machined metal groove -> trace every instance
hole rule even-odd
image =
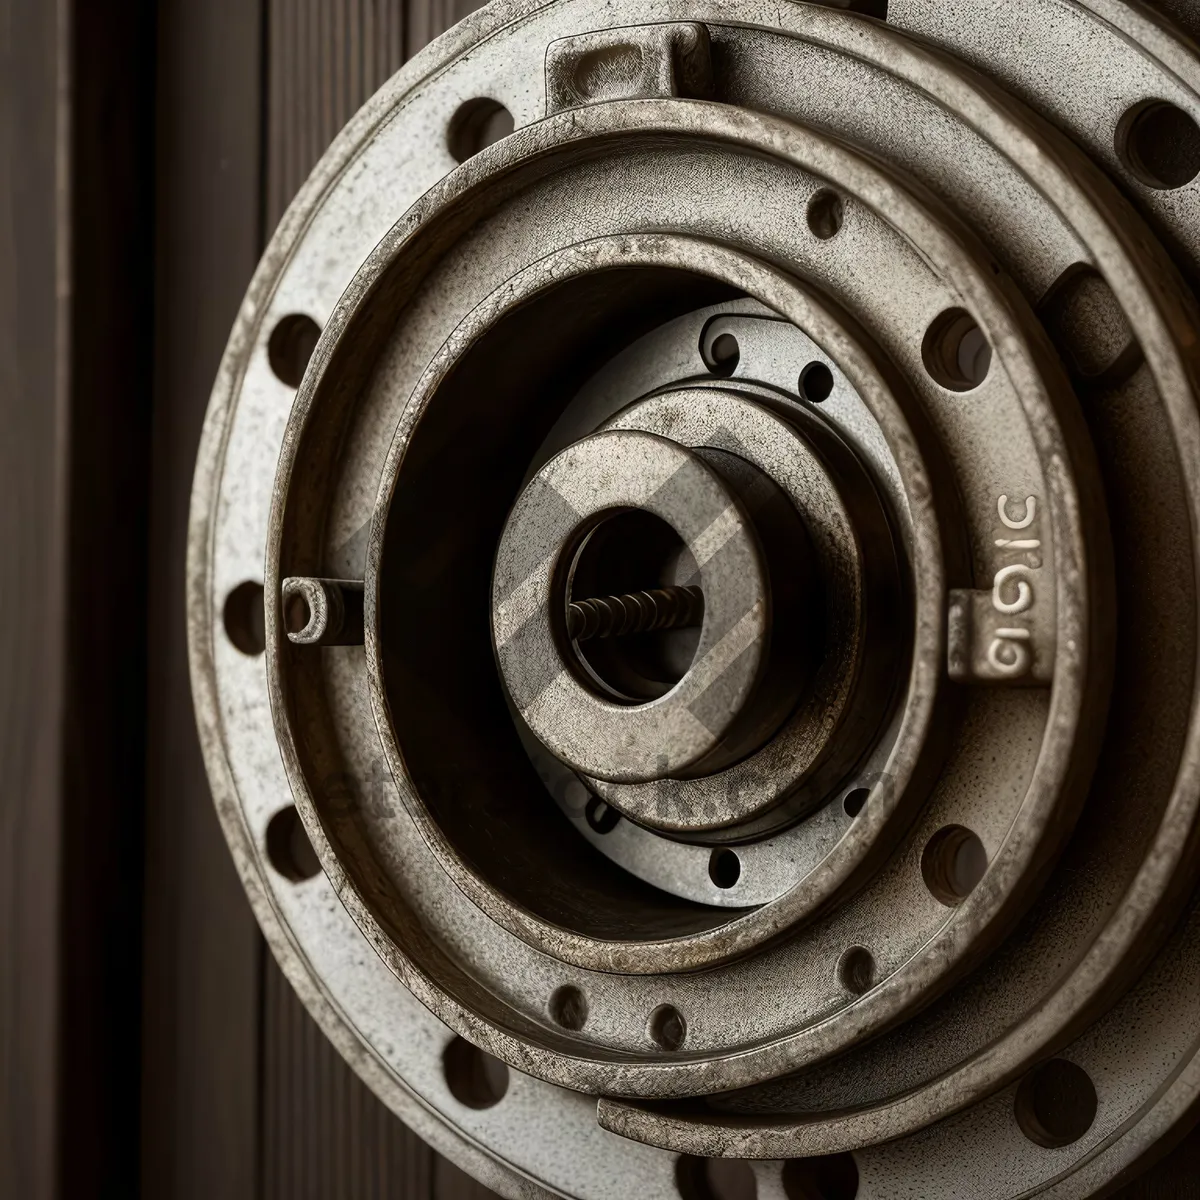
[[[892,0],[886,24],[828,7],[691,0],[562,0],[490,7],[420,56],[342,136],[272,245],[232,340],[198,467],[188,595],[197,709],[219,810],[258,916],[305,1002],[396,1111],[505,1195],[683,1197],[715,1187],[706,1159],[742,1157],[759,1196],[806,1195],[831,1161],[862,1198],[1095,1194],[1122,1176],[1188,1113],[1200,1069],[1200,941],[1195,920],[1200,541],[1196,180],[1186,181],[1200,72],[1195,45],[1134,0],[969,2],[961,12],[929,0]],[[266,672],[219,627],[224,596],[260,578],[268,597]],[[294,802],[325,871],[300,883],[271,861],[270,820]],[[271,374],[270,332],[296,313],[324,327],[302,385]],[[675,596],[736,532],[742,565],[703,581],[703,613],[665,622],[637,593]],[[465,147],[455,113],[508,107],[516,131],[497,145]],[[501,1095],[465,1090],[454,1065],[486,1052],[509,1080]],[[1164,107],[1180,146],[1134,142],[1148,105]],[[616,636],[580,638],[579,615],[604,608]],[[721,641],[749,611],[759,615],[746,644]]]

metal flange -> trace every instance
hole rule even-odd
[[[1195,923],[1197,576],[1197,306],[1171,255],[1196,277],[1200,58],[1169,20],[1124,0],[972,2],[970,22],[931,0],[893,0],[886,23],[827,6],[680,0],[492,4],[420,55],[352,122],[285,219],[251,289],[218,380],[196,477],[188,614],[197,710],[218,809],[267,939],[316,1018],[385,1102],[504,1195],[717,1197],[1090,1196],[1132,1170],[1188,1115],[1198,1075],[1200,944]],[[304,318],[324,330],[303,376],[272,371],[272,330]],[[227,596],[264,596],[265,654],[223,625]],[[298,814],[323,871],[297,870],[274,826]],[[1078,86],[1062,88],[1064,55],[1081,65]],[[504,108],[515,131],[485,145]]]

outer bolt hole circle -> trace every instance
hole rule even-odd
[[[785,1165],[782,1174],[783,1191],[788,1200],[856,1200],[859,1188],[859,1171],[850,1152],[831,1155],[789,1160]]]
[[[320,874],[321,865],[296,808],[290,805],[275,814],[271,819],[266,830],[266,849],[268,858],[275,870],[285,878],[294,883],[303,882]]]
[[[844,219],[844,205],[840,196],[832,190],[824,189],[814,195],[808,204],[806,215],[810,230],[820,240],[829,240],[840,232]]]
[[[676,1185],[682,1200],[756,1200],[758,1193],[756,1178],[750,1164],[744,1160],[723,1158],[704,1158],[682,1154],[676,1162]]]
[[[555,990],[549,1001],[549,1011],[551,1017],[558,1026],[571,1031],[580,1031],[587,1021],[588,1009],[586,998],[580,989],[572,985],[565,985]]]
[[[505,1064],[460,1037],[455,1037],[448,1045],[443,1053],[443,1072],[448,1087],[454,1098],[467,1107],[478,1110],[494,1107],[506,1094],[509,1084],[509,1072]]]
[[[305,314],[289,314],[281,319],[272,331],[268,343],[268,358],[273,373],[286,387],[299,388],[310,359],[320,337],[321,329],[315,320]]]
[[[728,332],[718,333],[715,337],[711,336],[707,327],[701,337],[701,355],[707,368],[712,374],[722,377],[732,376],[740,360],[740,345],[735,335]]]
[[[862,995],[871,990],[876,981],[877,969],[873,955],[862,946],[852,946],[844,952],[839,961],[837,970],[839,981],[844,988],[853,995]]]
[[[671,1005],[665,1004],[656,1008],[651,1014],[648,1024],[648,1033],[652,1041],[664,1051],[676,1051],[683,1045],[687,1030],[686,1021],[678,1009]]]
[[[1146,186],[1159,190],[1172,190],[1185,186],[1200,175],[1200,127],[1190,115],[1175,105],[1161,100],[1150,100],[1141,103],[1128,110],[1118,125],[1116,140],[1117,153],[1127,168]]]
[[[456,162],[463,163],[484,149],[512,133],[515,127],[512,113],[498,101],[484,97],[467,100],[455,112],[447,131],[447,145]]]
[[[732,850],[725,848],[718,848],[712,852],[709,862],[709,876],[715,886],[724,890],[734,887],[740,879],[741,873],[741,862],[739,856]]]
[[[991,346],[973,317],[965,309],[955,308],[941,313],[929,326],[922,347],[923,360],[928,374],[941,386],[953,392],[967,392],[979,387],[986,379],[990,369],[992,354]]]
[[[223,612],[223,621],[226,633],[231,643],[242,653],[248,656],[256,656],[262,654],[265,648],[265,618],[263,585],[254,581],[246,581],[234,588],[227,597]]]
[[[1015,1101],[1015,1115],[1022,1132],[1032,1141],[1041,1146],[1053,1149],[1071,1144],[1086,1134],[1094,1121],[1098,1107],[1098,1097],[1092,1080],[1084,1069],[1066,1059],[1055,1059],[1037,1066],[1026,1075],[1018,1089]]]
[[[811,403],[823,403],[831,394],[834,387],[834,375],[826,364],[819,362],[812,362],[806,366],[800,374],[798,388],[802,398]]]
[[[984,845],[976,834],[962,826],[950,825],[938,831],[928,842],[922,856],[922,873],[927,886],[936,899],[948,906],[954,906],[964,901],[985,874],[988,866],[988,857]]]

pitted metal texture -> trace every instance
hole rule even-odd
[[[197,713],[217,807],[257,917],[292,983],[338,1048],[396,1113],[489,1186],[510,1197],[864,1200],[1095,1196],[1130,1178],[1192,1120],[1200,1072],[1198,581],[1200,577],[1200,58],[1187,10],[1124,0],[890,0],[885,20],[836,5],[720,0],[496,0],[417,56],[344,131],[284,220],[251,287],[218,379],[197,469],[189,563],[189,630]],[[271,331],[302,316],[323,330],[299,385],[272,370]],[[261,588],[266,646],[232,635],[223,614]],[[279,821],[308,839],[322,870],[299,869]]]

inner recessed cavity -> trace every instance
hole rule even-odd
[[[631,509],[607,517],[588,534],[572,561],[566,595],[567,640],[585,681],[604,695],[626,704],[638,704],[661,697],[680,681],[692,663],[699,642],[704,603],[696,560],[676,530],[664,520],[645,510]]]

